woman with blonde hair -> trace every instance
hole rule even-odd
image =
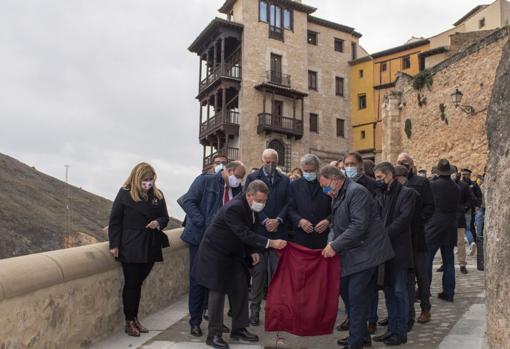
[[[150,272],[155,262],[162,262],[162,248],[169,246],[168,238],[163,232],[169,221],[166,204],[163,194],[156,186],[156,174],[152,166],[146,163],[140,163],[133,168],[130,175],[118,193],[113,203],[109,225],[109,238],[110,252],[117,260],[121,262],[124,276],[123,299],[123,306],[126,323],[125,332],[131,336],[138,336],[149,331],[138,321],[138,310],[140,301],[142,284]]]

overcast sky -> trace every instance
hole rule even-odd
[[[217,13],[224,0],[44,0],[0,0],[0,152],[16,158],[48,174],[63,179],[65,175],[65,163],[70,165],[70,183],[111,199],[137,162],[148,161],[155,166],[172,215],[183,218],[174,200],[185,192],[201,168],[202,149],[198,142],[198,103],[194,98],[197,93],[198,58],[186,50],[190,43]],[[412,36],[431,36],[449,28],[452,24],[475,6],[489,1],[463,0],[427,1],[418,0],[305,0],[304,3],[319,8],[315,15],[356,28],[363,36],[360,43],[371,53],[402,44]]]

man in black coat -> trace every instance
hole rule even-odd
[[[425,233],[428,249],[428,273],[431,280],[433,261],[436,253],[440,249],[444,267],[442,285],[443,283],[443,292],[437,294],[439,298],[446,301],[453,302],[455,290],[455,273],[454,248],[457,238],[457,215],[458,205],[460,201],[460,191],[458,187],[450,177],[453,171],[447,159],[441,159],[438,164],[437,169],[438,178],[430,184],[434,199],[434,205],[435,209],[432,217],[425,226]]]
[[[288,177],[280,173],[276,168],[278,164],[278,153],[273,149],[266,149],[262,154],[262,167],[256,172],[250,174],[247,178],[245,186],[249,185],[253,180],[261,180],[269,187],[269,196],[264,210],[256,214],[256,220],[255,231],[262,236],[273,239],[280,239],[287,240],[288,236],[286,224],[288,205],[288,194],[290,181]],[[250,323],[254,326],[259,325],[259,316],[260,308],[264,295],[265,286],[269,284],[276,269],[278,257],[275,251],[268,250],[262,253],[261,262],[254,267],[252,271],[252,281],[250,297],[251,305],[251,310]]]
[[[303,177],[290,183],[290,189],[288,215],[290,220],[294,228],[295,234],[293,240],[294,242],[311,249],[322,249],[326,246],[328,237],[331,211],[331,197],[323,193],[322,189],[318,181],[317,174],[319,170],[320,162],[319,158],[313,154],[306,154],[301,159],[301,167],[303,171]]]
[[[258,337],[245,330],[249,326],[248,307],[248,293],[249,275],[247,259],[254,265],[260,263],[260,255],[254,251],[270,248],[281,249],[285,247],[287,242],[283,240],[272,240],[255,233],[253,230],[255,222],[255,212],[260,212],[265,206],[269,192],[267,185],[261,181],[255,180],[248,185],[245,193],[234,198],[222,208],[206,231],[197,253],[195,263],[192,270],[192,276],[196,282],[209,290],[209,324],[206,344],[221,349],[230,347],[222,338],[224,301],[225,293],[229,295],[232,308],[232,324],[231,339],[244,340],[252,342],[258,341]]]
[[[424,230],[424,226],[432,216],[434,212],[434,198],[430,187],[430,183],[427,178],[417,175],[413,172],[415,169],[413,158],[407,153],[403,153],[398,156],[397,164],[406,167],[408,170],[407,182],[406,186],[414,190],[418,193],[421,204],[418,212],[416,212],[411,228],[412,232],[413,260],[414,263],[412,273],[409,278],[410,287],[414,288],[416,279],[418,286],[418,296],[420,300],[421,313],[417,320],[420,323],[428,323],[431,319],[430,288],[430,280],[427,267],[428,255]],[[414,306],[410,307],[409,329],[412,329],[415,319],[415,311]]]
[[[384,162],[375,167],[375,173],[378,191],[376,197],[379,207],[380,214],[384,222],[385,231],[390,238],[395,257],[386,263],[385,275],[386,283],[384,290],[388,314],[388,329],[386,333],[373,339],[377,341],[383,341],[388,345],[399,345],[407,342],[407,338],[409,315],[409,301],[407,280],[408,276],[408,271],[413,265],[412,243],[411,236],[411,225],[414,215],[416,196],[414,191],[401,185],[395,178],[395,170],[392,164]]]
[[[471,208],[472,202],[472,195],[468,184],[461,180],[461,176],[456,166],[452,166],[454,173],[452,174],[452,178],[459,188],[460,192],[460,199],[457,212],[457,255],[461,273],[466,274],[468,273],[466,266],[467,265],[466,254],[465,234],[466,230],[466,224],[465,213]]]
[[[471,180],[472,171],[466,168],[461,170],[461,177],[462,181],[468,185],[472,198],[470,207],[466,211],[465,215],[466,225],[466,236],[471,249],[471,255],[476,255],[476,230],[474,225],[476,212],[480,209],[482,202],[483,195],[479,185],[475,182]]]

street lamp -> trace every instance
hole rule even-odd
[[[474,115],[475,111],[473,107],[468,105],[462,105],[461,103],[463,95],[463,94],[460,90],[456,89],[451,95],[452,102],[456,108],[460,108],[461,110],[469,115]]]

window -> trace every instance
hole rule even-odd
[[[409,69],[411,67],[411,63],[410,56],[407,56],[402,58],[402,63],[403,69]]]
[[[357,58],[357,44],[354,42],[353,41],[351,45],[352,47],[352,60],[358,59]]]
[[[337,127],[336,131],[337,137],[341,137],[344,138],[345,136],[345,120],[336,118],[336,127]]]
[[[271,4],[269,10],[269,37],[274,39],[281,40],[283,41],[282,18],[282,9],[278,6]]]
[[[336,77],[336,95],[339,96],[344,96],[344,78],[342,77]]]
[[[360,69],[359,72],[359,78],[363,78],[364,74],[364,73],[363,69]]]
[[[336,38],[334,40],[334,45],[335,51],[339,52],[343,52],[344,50],[344,40]]]
[[[310,113],[310,132],[318,133],[318,114]]]
[[[366,137],[366,133],[363,129],[363,131],[361,131],[361,139],[365,139]]]
[[[292,13],[290,10],[286,9],[284,9],[283,14],[283,19],[284,29],[291,30],[293,29]]]
[[[384,72],[387,70],[387,63],[382,63],[381,66],[381,71]]]
[[[317,45],[318,43],[318,33],[313,31],[308,31],[307,38],[308,43],[313,45]]]
[[[268,21],[267,10],[268,10],[267,3],[266,1],[260,1],[259,4],[259,21],[263,22],[267,22]]]
[[[366,109],[367,107],[366,94],[361,94],[363,95],[358,95],[358,108],[359,110]]]
[[[313,71],[308,71],[309,89],[317,91],[318,90],[317,83],[317,72]]]
[[[485,25],[485,18],[483,18],[479,20],[479,28],[483,28]]]

